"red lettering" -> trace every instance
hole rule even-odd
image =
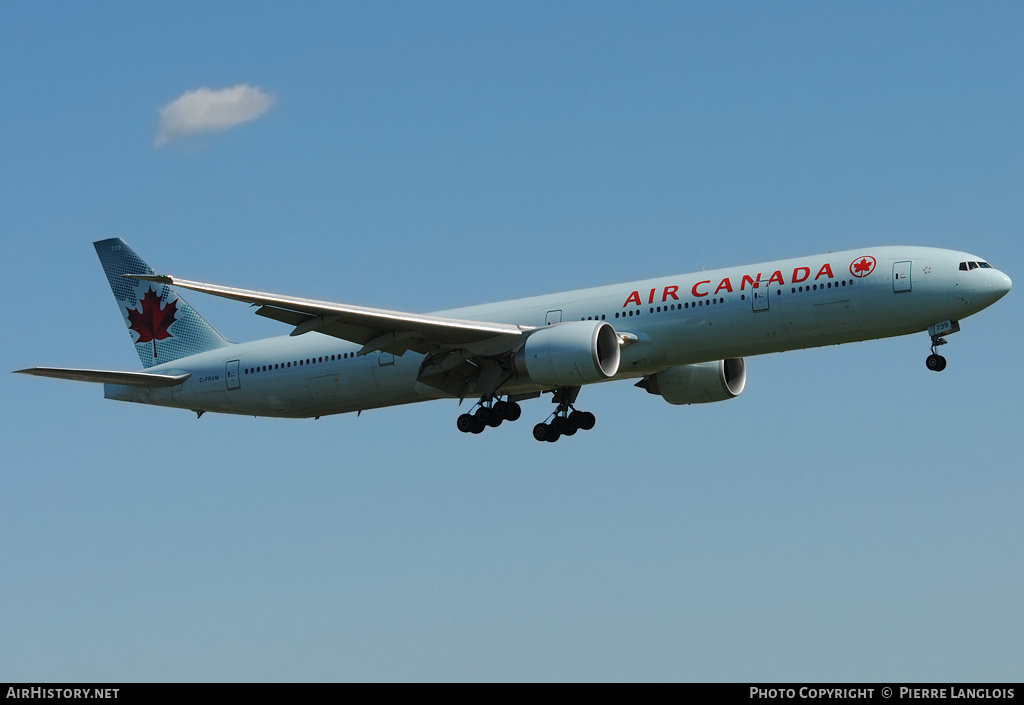
[[[633,291],[629,296],[623,306],[624,307],[628,306],[632,301],[637,305],[642,305],[642,301],[640,299],[638,291]]]
[[[834,278],[834,275],[828,262],[821,267],[815,278],[815,281],[823,275],[827,273],[829,278]]]
[[[674,285],[665,287],[663,294],[662,300],[663,302],[667,301],[668,297],[671,296],[674,300],[678,300],[677,292],[679,287]]]
[[[694,284],[691,290],[693,296],[698,297],[703,297],[708,295],[707,291],[703,293],[697,291],[697,287],[703,284],[711,284],[710,280],[705,280]]]
[[[758,273],[757,280],[751,279],[748,275],[744,275],[741,284],[741,290],[745,289],[748,282],[752,285],[752,288],[759,288],[759,281],[761,277],[761,273]]]
[[[793,270],[792,284],[800,283],[806,280],[810,275],[810,269],[806,267],[799,267]]]
[[[733,290],[729,277],[723,279],[714,293],[717,295],[720,292],[724,289],[731,293]]]
[[[769,286],[773,282],[777,282],[781,285],[784,285],[784,279],[781,271],[776,270],[772,275],[768,282]]]
[[[648,304],[652,304],[654,303],[655,289],[651,289],[650,291],[649,300]]]

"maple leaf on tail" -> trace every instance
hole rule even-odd
[[[129,328],[140,334],[136,344],[153,341],[154,358],[157,357],[156,340],[163,340],[173,337],[169,332],[169,326],[176,320],[177,300],[169,302],[161,309],[160,304],[160,298],[151,287],[141,300],[141,312],[131,308],[126,308],[129,321]]]

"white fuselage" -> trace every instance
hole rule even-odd
[[[1009,277],[991,267],[960,270],[960,262],[978,262],[980,258],[961,252],[931,248],[885,246],[708,271],[507,301],[440,312],[439,316],[541,327],[579,320],[605,320],[627,338],[616,379],[638,378],[674,366],[916,333],[942,321],[962,319],[990,305],[1009,290]],[[173,388],[148,388],[105,384],[107,398],[208,411],[262,416],[311,417],[415,402],[447,396],[416,381],[424,356],[409,351],[400,357],[378,351],[357,357],[361,345],[316,333],[236,344],[150,368],[149,372],[190,373],[189,380]],[[501,394],[523,394],[545,390],[524,378],[515,378],[502,387]]]

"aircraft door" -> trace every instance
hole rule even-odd
[[[755,288],[751,289],[752,303],[753,311],[768,311],[770,308],[770,291],[768,285],[763,288]]]
[[[908,261],[903,261],[894,263],[893,268],[893,288],[894,292],[912,291],[912,287],[911,274],[912,262]]]
[[[561,322],[562,318],[562,310],[553,310],[547,312],[545,320],[545,325],[551,325],[556,324]]]
[[[239,360],[234,360],[226,362],[225,374],[226,388],[229,390],[238,389],[240,388],[239,367]]]

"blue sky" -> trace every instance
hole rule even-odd
[[[105,401],[98,386],[0,375],[5,464],[0,474],[0,681],[243,680],[551,680],[932,681],[1019,680],[1024,643],[1022,541],[1020,306],[1014,292],[951,336],[942,375],[926,371],[927,335],[749,359],[748,389],[730,403],[675,408],[622,382],[583,390],[581,405],[597,414],[596,430],[551,445],[533,442],[529,427],[549,412],[547,401],[527,402],[521,422],[471,437],[456,431],[457,403],[444,401],[305,422],[205,415]],[[932,245],[972,251],[1020,281],[1024,216],[1024,10],[1019,3],[466,3],[363,4],[179,3],[160,8],[132,3],[0,4],[0,202],[5,370],[41,365],[135,369],[139,366],[90,243],[122,236],[157,269],[187,278],[390,308],[423,311],[666,274],[880,244]],[[246,84],[273,98],[258,118],[229,129],[160,140],[160,109],[189,92]],[[191,294],[185,297],[233,341],[287,332],[239,304]]]

